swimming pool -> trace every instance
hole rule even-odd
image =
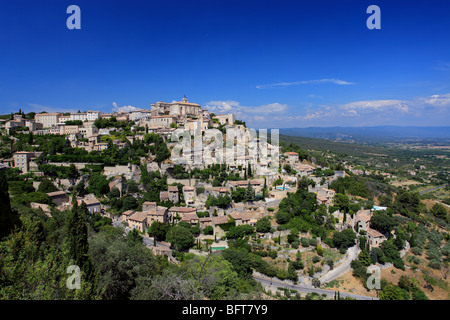
[[[285,186],[279,185],[281,186],[276,186],[276,189],[279,190],[290,190],[290,187],[289,186]]]

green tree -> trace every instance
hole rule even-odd
[[[355,244],[356,236],[352,229],[346,229],[344,230],[340,232],[335,232],[333,235],[333,243],[336,247],[343,248],[347,248]]]
[[[166,224],[158,221],[153,221],[149,229],[149,234],[154,237],[155,237],[157,241],[161,241],[165,240],[167,232],[169,228],[170,227]]]
[[[256,222],[255,227],[257,232],[260,232],[265,233],[269,232],[271,228],[271,224],[270,219],[269,217],[263,217]]]
[[[447,215],[447,211],[446,209],[443,205],[439,203],[435,203],[431,209],[430,213],[431,212],[435,217],[442,219],[446,219]]]
[[[245,188],[237,187],[236,189],[231,192],[231,196],[232,200],[236,203],[243,202],[245,198],[246,194],[246,190]]]
[[[52,181],[48,179],[43,179],[40,183],[37,190],[38,192],[47,193],[58,191],[58,188],[54,185]]]
[[[249,181],[248,183],[245,195],[245,201],[251,202],[256,200],[256,195],[255,191],[252,187]]]
[[[15,227],[21,227],[21,222],[19,218],[18,212],[17,212],[11,208],[10,200],[8,190],[8,185],[6,177],[6,169],[0,169],[0,230],[0,239],[8,235],[13,231]]]
[[[223,250],[222,256],[233,265],[233,270],[237,272],[240,277],[246,278],[250,278],[252,273],[252,260],[248,253],[242,250],[230,248]]]
[[[389,283],[385,285],[385,287],[379,292],[379,296],[380,300],[405,300],[403,293],[401,288],[393,284]]]
[[[82,213],[77,203],[76,194],[74,194],[72,200],[72,208],[66,219],[66,229],[65,248],[67,252],[67,258],[70,263],[78,266],[89,276],[91,276],[93,271],[91,262],[88,253],[89,249],[88,236],[88,229]]]
[[[375,229],[381,232],[382,233],[390,233],[397,224],[394,219],[385,213],[383,212],[375,212],[372,217],[370,221],[370,224],[371,228]]]
[[[67,171],[67,175],[69,179],[76,179],[80,176],[79,172],[76,167],[74,163],[71,163]]]
[[[220,255],[211,255],[207,257],[201,256],[197,256],[194,258],[183,262],[181,268],[188,276],[188,280],[190,278],[198,282],[207,297],[211,299],[224,299],[228,296],[234,294],[240,291],[241,281],[238,277],[237,272],[233,270],[232,264]]]
[[[28,135],[28,144],[32,145],[34,141],[33,135],[34,134],[30,131]]]
[[[95,237],[91,239],[90,243],[89,254],[92,260],[93,264],[99,275],[98,287],[102,289],[102,298],[108,300],[122,300],[129,299],[132,295],[133,290],[141,292],[143,284],[142,279],[147,279],[151,276],[155,276],[161,273],[161,265],[149,249],[144,246],[135,244],[122,237],[123,232],[111,226],[103,230]],[[145,283],[145,290],[151,290],[149,283]]]
[[[127,235],[127,240],[131,245],[142,244],[143,238],[143,237],[137,229],[132,229]]]
[[[341,211],[345,213],[348,213],[349,207],[350,202],[349,197],[344,194],[340,193],[336,193],[336,194],[333,200],[335,206],[337,206],[340,210]]]
[[[166,236],[166,241],[170,243],[177,251],[186,251],[194,245],[194,238],[192,234],[189,229],[186,228],[178,225],[175,226],[170,228],[167,233]]]

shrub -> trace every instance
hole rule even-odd
[[[300,240],[302,247],[309,247],[310,243],[309,244],[309,239],[302,237]]]
[[[416,289],[412,294],[412,299],[415,300],[429,300],[429,299],[424,292],[420,289]]]
[[[416,246],[411,248],[411,252],[415,255],[418,256],[422,255],[423,251],[423,249],[419,248],[421,247]]]
[[[212,235],[213,233],[213,228],[212,226],[208,226],[203,229],[203,234],[206,235]]]
[[[434,269],[438,270],[440,269],[442,265],[440,260],[436,259],[432,259],[429,263],[428,266]]]
[[[324,252],[324,248],[323,250],[322,246],[318,245],[316,248],[316,251],[319,256],[323,256]]]

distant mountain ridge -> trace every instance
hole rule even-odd
[[[300,136],[314,138],[318,138],[334,140],[340,140],[344,141],[349,140],[393,140],[416,139],[450,139],[450,127],[430,127],[408,126],[374,126],[372,127],[318,127],[296,128],[280,128],[280,134],[292,136]]]

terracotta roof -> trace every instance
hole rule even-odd
[[[298,155],[298,153],[294,152],[287,152],[284,154],[291,155]]]
[[[370,210],[361,210],[357,212],[356,217],[357,220],[366,221],[370,221],[371,218],[369,214],[370,214]]]
[[[48,193],[46,194],[50,197],[57,196],[65,195],[65,196],[67,195],[66,192],[62,191],[57,191]]]
[[[249,181],[251,185],[259,185],[263,183],[263,181],[257,180],[238,180],[236,181],[228,181],[233,185],[248,185]]]
[[[161,191],[160,194],[160,198],[163,199],[168,199],[169,196],[168,191]]]
[[[89,198],[87,199],[82,199],[81,201],[85,202],[86,205],[100,204],[100,201],[98,199],[94,198]]]
[[[147,218],[147,212],[135,212],[129,219],[134,221],[141,222],[145,221]]]
[[[251,219],[250,214],[248,213],[244,213],[233,211],[235,212],[233,212],[229,214],[232,218],[236,220],[240,220],[247,221]]]
[[[183,189],[183,191],[193,191],[196,189],[194,187],[188,186],[184,186]]]
[[[164,216],[166,214],[167,210],[167,208],[165,207],[159,207],[155,208],[150,209],[152,210],[146,211],[145,211],[148,215],[155,216]]]
[[[136,212],[132,210],[128,210],[124,212],[123,211],[122,215],[129,216],[135,213]]]
[[[168,191],[171,192],[178,192],[178,187],[176,186],[168,186]]]
[[[199,220],[198,216],[196,215],[198,214],[192,213],[188,213],[183,216],[182,221],[188,221],[195,220]]]
[[[229,218],[228,215],[226,216],[221,216],[213,217],[212,220],[215,225],[224,224],[229,222]]]
[[[169,212],[176,212],[189,213],[196,212],[197,210],[196,208],[184,207],[171,207],[169,210]]]
[[[368,227],[367,232],[369,235],[370,236],[378,238],[379,237],[383,237],[385,236],[378,231],[374,229],[369,228]]]

